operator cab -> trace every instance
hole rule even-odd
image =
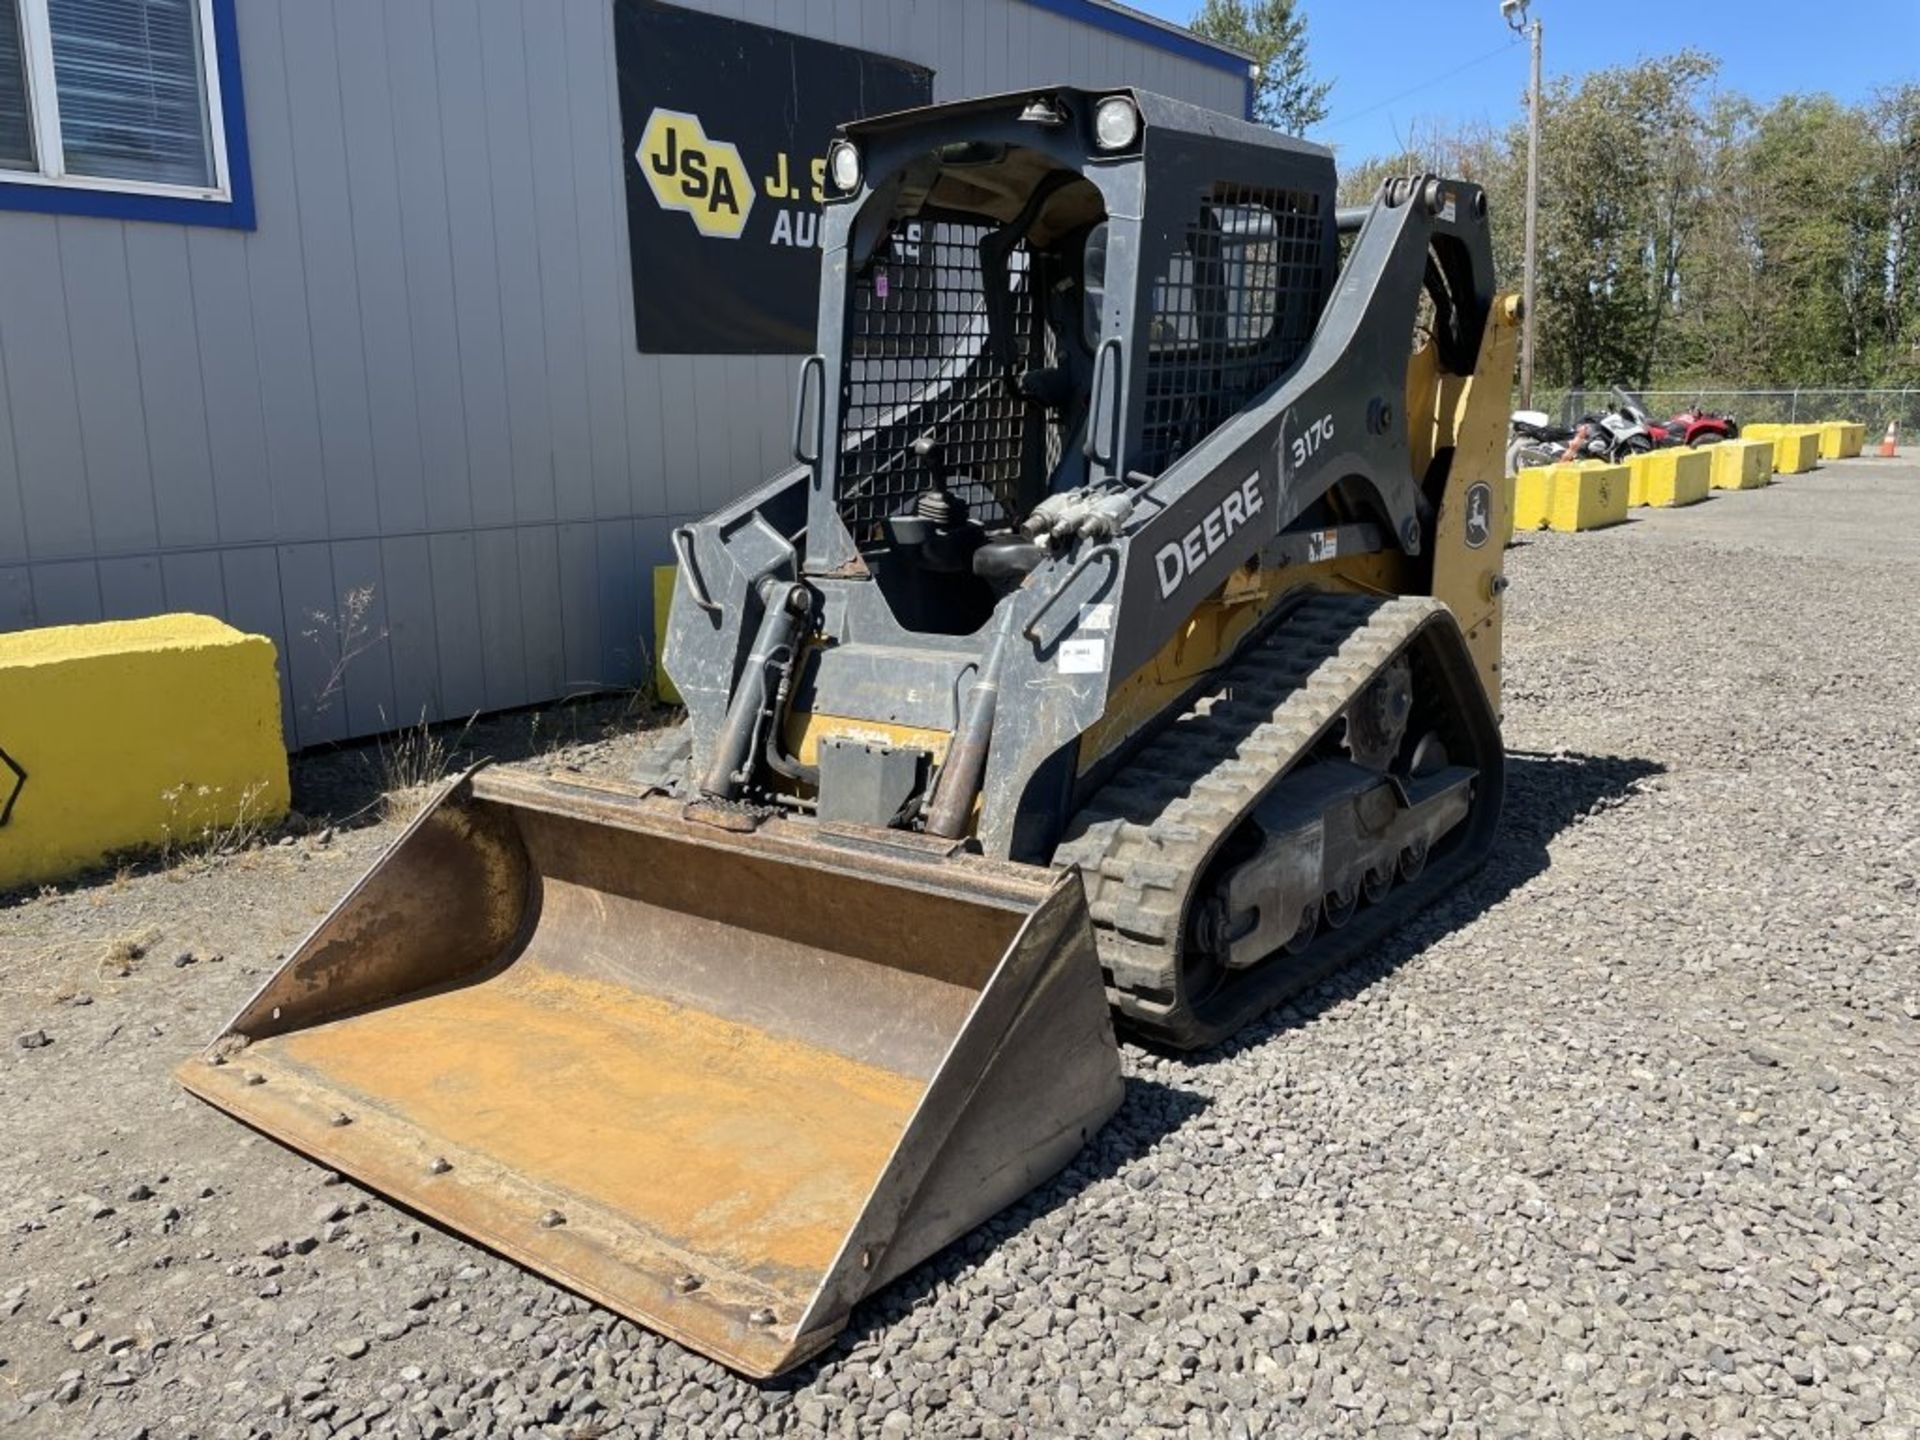
[[[1332,274],[1333,248],[1323,153],[1214,115],[1204,139],[1183,129],[1204,112],[1133,91],[1101,96],[1060,89],[910,112],[851,124],[829,151],[828,263],[821,307],[820,454],[811,457],[833,509],[810,513],[806,568],[815,573],[870,574],[907,631],[970,635],[1047,555],[1054,515],[1070,496],[1085,510],[1158,474],[1284,373],[1303,350]],[[1156,124],[1169,155],[1160,173],[1147,161]],[[1157,196],[1148,196],[1148,173],[1166,174]]]
[[[1087,321],[1103,290],[1106,221],[1102,196],[1092,183],[1026,146],[960,142],[928,153],[892,180],[895,198],[870,254],[850,280],[839,482],[841,516],[907,628],[970,632],[1044,556],[1017,528],[1047,494],[1086,483],[1085,432],[1098,330]]]

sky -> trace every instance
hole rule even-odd
[[[1543,21],[1543,69],[1549,81],[1694,46],[1721,60],[1717,85],[1765,101],[1790,92],[1826,91],[1845,101],[1865,99],[1878,86],[1920,78],[1920,0],[1848,0],[1831,4],[1758,0],[1532,0],[1530,13]],[[1527,69],[1527,44],[1507,28],[1496,0],[1298,0],[1308,21],[1310,58],[1320,78],[1333,80],[1328,119],[1309,135],[1354,161],[1392,153],[1415,123],[1505,123],[1523,114]],[[1199,0],[1127,0],[1136,8],[1184,25],[1199,7]]]

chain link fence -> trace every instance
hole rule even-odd
[[[1912,444],[1920,434],[1920,388],[1803,388],[1771,389],[1670,389],[1639,392],[1648,410],[1659,419],[1678,413],[1698,401],[1704,409],[1730,415],[1738,422],[1811,423],[1830,420],[1847,420],[1866,424],[1869,445],[1875,444],[1889,422],[1898,419],[1904,443]],[[1570,426],[1582,415],[1612,407],[1612,388],[1576,390],[1536,390],[1534,406]]]

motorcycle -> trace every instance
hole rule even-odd
[[[1613,439],[1609,459],[1618,462],[1633,454],[1646,453],[1668,442],[1666,428],[1657,423],[1637,397],[1616,386],[1612,388],[1613,408],[1599,413],[1597,419]]]
[[[1507,473],[1515,474],[1523,468],[1580,460],[1617,461],[1632,450],[1653,448],[1644,427],[1616,412],[1587,413],[1574,427],[1556,425],[1544,411],[1521,410],[1510,416],[1510,439],[1506,457]]]

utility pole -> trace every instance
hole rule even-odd
[[[1531,62],[1523,273],[1523,321],[1520,362],[1520,407],[1532,408],[1535,347],[1535,281],[1537,265],[1537,228],[1539,173],[1539,149],[1542,103],[1542,22],[1536,17],[1527,21],[1528,0],[1501,0],[1501,13],[1514,32],[1528,34],[1531,44]]]

